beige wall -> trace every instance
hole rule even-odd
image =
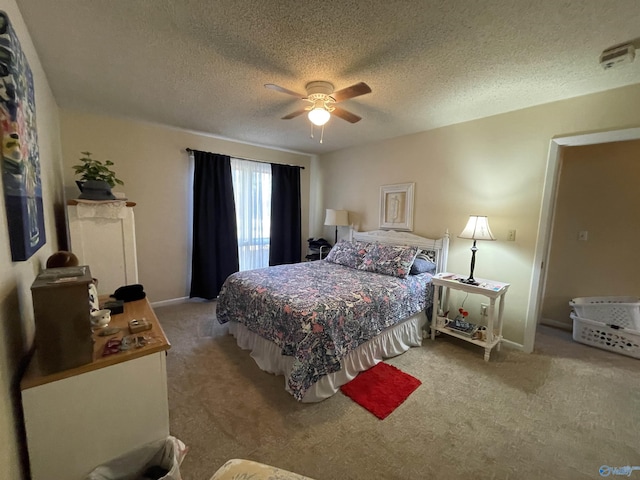
[[[354,213],[359,229],[365,230],[378,228],[378,202],[380,185],[414,181],[416,185],[415,200],[414,233],[430,237],[438,237],[448,228],[452,236],[448,270],[465,274],[469,272],[471,241],[456,238],[471,214],[488,215],[491,227],[498,240],[494,242],[479,242],[475,274],[480,277],[505,281],[513,284],[507,294],[504,334],[507,339],[518,344],[524,344],[525,323],[536,319],[527,319],[538,229],[550,140],[554,137],[590,131],[609,130],[640,125],[640,84],[598,94],[581,97],[388,140],[362,147],[348,149],[322,156],[320,160],[324,181],[320,197],[326,207],[338,206]],[[466,304],[473,317],[479,309],[477,296]],[[517,229],[516,242],[506,241],[508,229]]]
[[[640,190],[637,183],[640,178],[640,140],[575,147],[566,147],[563,151],[560,177],[554,217],[552,239],[542,311],[543,318],[571,327],[569,300],[575,297],[619,295],[639,296],[640,292],[640,277],[637,272],[640,261],[640,224],[637,220],[640,216]],[[578,241],[579,231],[588,231],[587,241]]]
[[[63,198],[60,139],[57,107],[27,30],[15,2],[11,0],[0,0],[0,8],[7,13],[29,62],[34,77],[38,141],[39,147],[46,233],[47,243],[27,261],[11,262],[3,188],[0,181],[0,273],[0,479],[23,479],[20,464],[20,436],[15,415],[20,404],[20,397],[12,392],[19,380],[18,376],[25,354],[32,344],[34,331],[33,311],[30,287],[49,255],[58,249],[56,226],[56,213],[62,212]]]
[[[301,173],[302,220],[302,243],[305,248],[308,236],[311,160],[309,156],[270,149],[224,140],[201,134],[125,119],[61,110],[60,114],[64,157],[64,179],[70,199],[78,196],[72,165],[78,163],[81,151],[89,151],[99,160],[111,159],[115,164],[114,170],[125,185],[113,190],[124,192],[129,200],[137,203],[135,209],[136,233],[139,279],[152,303],[189,296],[191,237],[192,162],[184,149],[189,148],[251,159],[305,166]]]

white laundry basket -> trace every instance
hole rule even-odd
[[[573,313],[569,314],[573,321],[573,339],[578,342],[606,350],[640,359],[640,331],[607,325],[603,323],[580,317]]]
[[[602,297],[587,297],[575,298],[568,303],[573,309],[578,317],[630,329],[640,331],[640,298],[629,296],[606,296]]]

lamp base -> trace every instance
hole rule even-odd
[[[474,278],[470,277],[471,278],[464,279],[460,279],[459,282],[462,283],[472,285],[479,285],[479,281],[478,283]]]

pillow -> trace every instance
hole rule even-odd
[[[437,269],[436,258],[436,254],[434,251],[420,250],[416,256],[416,257],[410,271],[410,275],[416,275],[424,273],[435,274]]]
[[[411,267],[410,271],[410,275],[416,275],[424,273],[435,274],[437,267],[435,263],[429,260],[423,258],[417,255]]]
[[[356,269],[361,265],[369,244],[358,241],[353,242],[345,240],[340,240],[331,250],[325,259],[326,261],[342,265]]]
[[[418,247],[383,244],[375,243],[367,251],[364,257],[362,264],[357,268],[361,270],[403,278],[407,277],[418,251]]]
[[[417,253],[416,258],[422,258],[431,262],[436,263],[437,258],[437,254],[435,251],[431,250],[419,250],[418,255]]]

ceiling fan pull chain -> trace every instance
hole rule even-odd
[[[314,126],[311,122],[310,127],[310,138],[314,139]]]
[[[325,128],[324,125],[322,125],[321,130],[320,144],[324,143],[323,142],[324,128]]]

